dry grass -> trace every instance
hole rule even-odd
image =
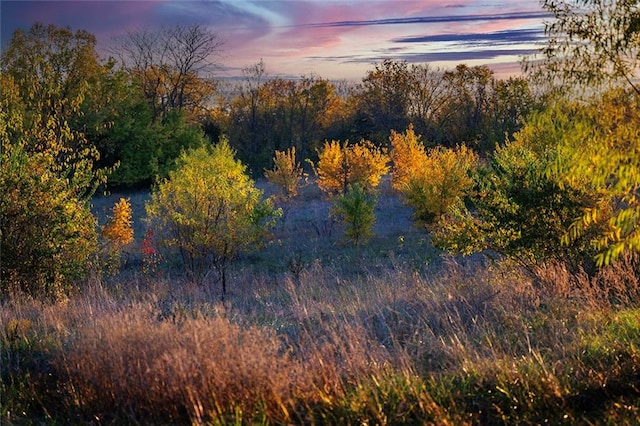
[[[0,423],[226,424],[231,423],[295,424],[637,424],[640,419],[640,298],[636,259],[628,258],[592,277],[571,273],[561,264],[539,267],[536,277],[507,265],[449,259],[424,261],[424,236],[415,231],[398,244],[398,225],[379,223],[379,237],[368,250],[352,251],[335,235],[293,247],[308,228],[300,212],[293,212],[278,244],[240,261],[231,273],[234,285],[226,303],[219,303],[216,287],[190,285],[169,269],[165,277],[150,278],[131,268],[114,279],[89,281],[81,293],[54,303],[15,298],[0,306]],[[385,198],[382,204],[406,219],[406,209]],[[302,263],[295,269],[287,262],[297,249]]]

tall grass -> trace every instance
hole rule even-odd
[[[297,275],[283,274],[277,283],[267,276],[241,277],[246,285],[228,304],[219,304],[209,289],[161,279],[132,286],[130,295],[95,282],[92,287],[64,302],[50,303],[27,300],[6,301],[0,313],[2,390],[2,422],[33,420],[79,423],[127,423],[398,424],[432,423],[443,424],[636,423],[639,413],[640,310],[636,309],[638,284],[631,261],[625,261],[594,277],[570,275],[560,264],[540,269],[538,280],[509,267],[466,267],[451,261],[436,274],[417,273],[409,269],[390,269],[386,272],[343,278],[331,268],[317,265]],[[602,292],[602,286],[616,291]]]

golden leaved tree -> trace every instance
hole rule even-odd
[[[274,164],[272,170],[265,170],[265,176],[267,180],[279,188],[280,192],[280,197],[283,202],[288,202],[297,195],[303,178],[303,170],[300,164],[296,159],[296,148],[292,147],[284,151],[275,151],[273,162]]]
[[[332,142],[326,141],[319,155],[318,163],[313,168],[317,176],[319,189],[332,196],[346,193],[350,185],[359,185],[364,191],[371,191],[379,185],[381,179],[388,171],[389,157],[383,149],[375,147],[370,141],[363,140],[359,143],[350,145],[348,141],[342,142],[334,140]]]
[[[414,210],[414,214],[418,222],[426,226],[436,221],[441,217],[453,206],[461,201],[473,185],[472,175],[478,163],[478,155],[463,144],[455,149],[438,147],[426,150],[410,126],[404,134],[393,132],[390,139],[392,146],[391,157],[394,162],[392,181],[392,186],[401,193],[404,199]]]

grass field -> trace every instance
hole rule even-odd
[[[490,261],[481,256],[461,260],[442,255],[430,245],[428,235],[411,224],[411,213],[384,184],[378,201],[375,237],[367,246],[356,249],[343,240],[341,226],[328,218],[329,206],[315,187],[309,187],[287,208],[286,220],[275,229],[273,241],[262,251],[241,257],[230,269],[228,299],[222,304],[215,281],[198,286],[185,281],[175,263],[170,261],[155,275],[141,270],[140,245],[145,228],[141,219],[146,194],[113,194],[95,201],[95,211],[102,216],[119,196],[130,196],[136,217],[136,243],[128,248],[119,275],[90,278],[76,296],[53,302],[15,298],[0,307],[0,424],[544,424],[638,424],[640,420],[640,293],[636,259],[626,258],[593,277],[568,272],[563,265],[539,265],[534,274],[504,262]]]

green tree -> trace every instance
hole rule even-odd
[[[373,227],[375,223],[375,215],[374,211],[376,203],[376,196],[370,192],[366,192],[359,184],[349,185],[346,192],[340,195],[335,199],[332,213],[340,219],[346,224],[345,236],[357,246],[364,244],[373,236]]]
[[[595,207],[600,201],[598,193],[581,184],[573,186],[563,185],[561,178],[548,173],[548,168],[564,156],[558,148],[561,139],[573,131],[573,114],[559,107],[534,115],[515,139],[497,147],[486,166],[480,168],[474,176],[474,190],[469,192],[470,206],[458,205],[444,216],[433,236],[434,244],[451,252],[465,254],[490,250],[519,261],[526,266],[551,259],[567,261],[576,267],[586,266],[593,253],[590,248],[589,237],[585,236],[570,246],[563,243],[567,230],[585,209]]]
[[[179,157],[177,169],[169,172],[169,178],[161,181],[153,191],[151,200],[146,207],[150,224],[165,246],[179,250],[188,278],[201,283],[213,267],[222,286],[222,299],[226,295],[228,265],[241,253],[259,248],[267,236],[268,231],[281,212],[272,207],[270,200],[262,200],[262,193],[246,173],[246,167],[237,160],[227,141],[223,139],[214,148],[202,147],[184,153]]]
[[[565,93],[567,88],[585,96],[582,103],[565,102],[561,104],[572,117],[566,131],[558,141],[560,154],[547,171],[563,185],[574,187],[578,184],[598,192],[605,201],[596,206],[588,206],[568,230],[566,242],[572,242],[592,232],[594,227],[599,228],[592,242],[599,251],[597,264],[607,264],[626,251],[640,251],[640,238],[636,230],[640,221],[640,210],[637,197],[640,187],[638,167],[640,155],[637,148],[638,130],[638,98],[640,91],[637,81],[640,57],[640,13],[637,0],[591,0],[551,1],[542,2],[544,8],[554,15],[545,29],[549,38],[540,66],[529,67],[534,76],[542,79],[553,86],[558,82]]]
[[[571,119],[557,147],[561,155],[548,168],[547,172],[567,188],[586,188],[600,195],[602,202],[585,207],[567,229],[564,244],[571,244],[587,237],[598,251],[596,259],[598,265],[607,265],[627,251],[640,252],[640,148],[637,141],[640,131],[640,96],[632,91],[615,90],[604,94],[587,105],[572,103],[560,105]]]

